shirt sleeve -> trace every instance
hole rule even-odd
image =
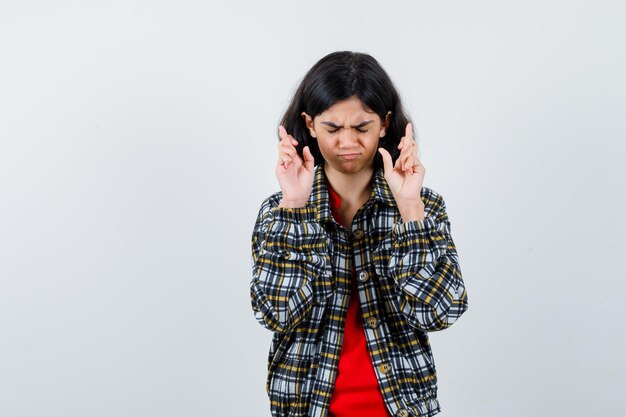
[[[431,202],[432,206],[428,216],[421,220],[395,223],[392,232],[392,248],[389,264],[389,269],[395,282],[400,309],[410,325],[423,331],[435,331],[442,330],[452,325],[468,308],[468,299],[460,268],[457,251],[451,235],[451,228],[443,198],[437,194]]]
[[[298,325],[309,313],[315,300],[325,298],[334,291],[334,285],[331,279],[332,269],[329,253],[329,236],[317,219],[317,209],[313,206],[294,208],[275,207],[267,199],[262,205],[255,224],[252,236],[252,279],[250,285],[251,304],[256,320],[264,327],[275,332],[288,332]]]

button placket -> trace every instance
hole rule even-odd
[[[388,374],[391,370],[391,363],[389,362],[384,362],[379,365],[379,370],[384,374]]]
[[[397,416],[395,417],[409,417],[410,414],[409,414],[408,410],[402,408],[398,410],[395,415]]]
[[[365,270],[361,270],[358,275],[358,280],[362,282],[366,282],[369,278],[369,273]]]

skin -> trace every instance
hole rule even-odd
[[[366,109],[358,98],[354,97],[338,102],[314,118],[304,112],[301,114],[312,137],[316,138],[320,152],[326,162],[325,171],[330,182],[352,214],[369,198],[375,153],[380,152],[383,159],[384,175],[398,205],[403,221],[422,220],[424,215],[424,207],[420,194],[426,169],[419,160],[411,123],[407,125],[405,133],[397,147],[402,151],[394,166],[390,155],[384,148],[378,148],[379,139],[386,134],[391,112],[388,112],[384,121],[376,114]],[[280,125],[279,132],[281,139],[278,146],[278,159],[276,167],[276,174],[284,196],[278,207],[305,207],[311,192],[315,165],[308,145],[303,148],[303,160],[296,152],[297,141]],[[347,154],[358,154],[355,159],[347,159],[340,156]]]

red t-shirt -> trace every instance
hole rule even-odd
[[[344,336],[340,353],[337,376],[330,404],[328,417],[391,417],[385,405],[378,383],[373,365],[367,347],[358,297],[354,266],[352,266],[351,294],[346,317]],[[331,210],[336,221],[343,225],[338,209],[341,203],[341,199],[326,181],[330,199]]]

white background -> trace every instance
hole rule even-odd
[[[438,373],[442,417],[493,416],[616,416],[626,408],[624,232],[624,198],[626,119],[626,7],[622,1],[292,1],[109,1],[0,1],[0,417],[271,416],[265,390],[266,362],[271,334],[254,320],[249,298],[251,231],[262,199],[279,189],[274,172],[277,154],[277,125],[296,85],[309,67],[330,51],[352,50],[370,53],[384,66],[400,90],[418,132],[420,155],[428,173],[424,184],[445,197],[468,293],[469,311],[449,330],[430,334]]]

